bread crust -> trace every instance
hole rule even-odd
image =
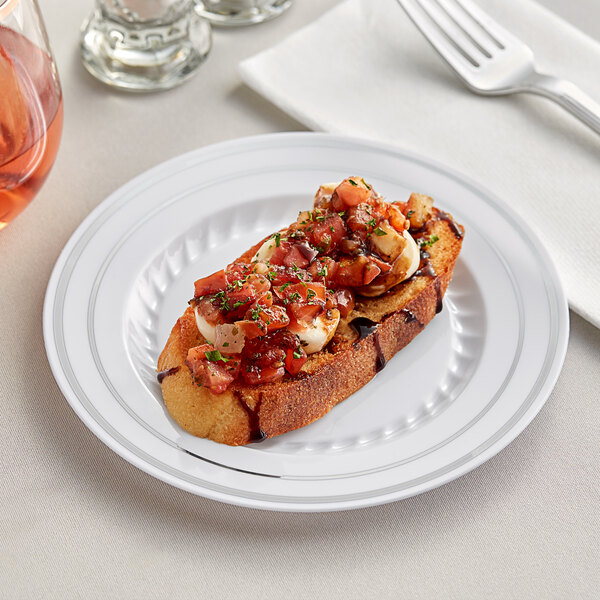
[[[323,416],[337,404],[365,385],[374,377],[382,363],[387,362],[421,332],[441,308],[443,297],[450,282],[462,242],[462,228],[444,213],[436,211],[435,218],[425,223],[424,232],[440,239],[428,249],[430,255],[429,262],[436,275],[424,273],[416,275],[377,298],[359,298],[353,311],[341,321],[334,337],[324,350],[311,355],[298,375],[273,383],[251,386],[238,379],[222,394],[214,394],[207,389],[193,384],[191,374],[185,363],[188,349],[206,342],[197,329],[193,311],[189,306],[174,326],[158,361],[158,371],[165,373],[161,386],[166,407],[173,419],[184,429],[194,435],[230,445],[239,445],[279,435],[307,425]],[[376,326],[362,340],[352,322],[359,318]],[[252,256],[259,243],[239,258],[243,260]]]

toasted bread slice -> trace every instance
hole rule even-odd
[[[188,350],[206,342],[197,329],[193,309],[189,307],[174,326],[158,361],[159,378],[165,403],[170,414],[181,427],[193,435],[232,445],[240,445],[276,436],[304,426],[318,419],[373,378],[395,354],[412,340],[442,308],[442,299],[450,282],[462,242],[463,229],[447,214],[432,208],[433,217],[420,226],[419,234],[422,239],[438,239],[433,243],[422,248],[420,269],[409,279],[375,298],[358,298],[353,311],[340,321],[334,337],[324,349],[310,356],[299,374],[277,382],[253,386],[236,379],[224,393],[214,394],[205,388],[194,385],[191,374],[185,363]],[[261,243],[244,253],[240,260],[249,260]],[[394,368],[393,362],[386,368]]]

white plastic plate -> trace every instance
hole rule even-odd
[[[421,493],[466,473],[496,454],[519,434],[540,410],[556,381],[565,356],[568,334],[568,307],[555,268],[531,229],[500,201],[466,177],[426,159],[389,145],[325,134],[293,133],[253,137],[214,145],[177,157],[144,173],[111,195],[82,223],[63,250],[49,282],[44,309],[44,331],[47,354],[57,382],[76,413],[101,440],[132,464],[175,486],[212,499],[255,508],[294,511],[330,511],[376,505]],[[155,373],[156,360],[175,321],[184,312],[196,279],[223,267],[258,240],[294,220],[299,210],[308,209],[319,184],[361,175],[389,200],[406,200],[411,191],[425,192],[466,227],[465,241],[441,313],[366,386],[312,425],[264,442],[243,447],[229,447],[193,437],[180,429],[165,411]]]

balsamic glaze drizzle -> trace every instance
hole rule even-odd
[[[178,372],[180,368],[181,367],[177,366],[166,370],[161,371],[157,373],[157,379],[159,384],[162,384],[164,378],[170,375],[172,375]]]
[[[361,340],[365,338],[372,333],[377,330],[379,323],[373,321],[365,317],[357,317],[350,322],[350,325],[355,329],[358,334],[358,339],[353,343],[356,344]]]
[[[379,323],[373,321],[365,317],[357,317],[350,322],[350,325],[355,329],[358,334],[357,340],[355,340],[354,345],[372,333],[373,333],[373,341],[376,354],[375,367],[376,372],[380,372],[385,366],[387,362],[381,346],[378,328]]]
[[[420,249],[420,262],[418,270],[414,273],[411,279],[420,276],[426,276],[431,278],[435,278],[434,285],[436,293],[436,314],[440,312],[443,308],[443,296],[441,288],[441,280],[437,278],[437,274],[430,261],[430,254],[427,250],[426,245]],[[463,238],[464,234],[461,228],[448,213],[440,210],[432,220],[439,220],[447,222],[450,228],[457,239]],[[417,243],[427,232],[427,228],[424,227],[413,232],[413,234],[420,234],[414,236]]]
[[[378,330],[376,330],[373,337],[376,354],[375,367],[376,373],[379,373],[386,365],[387,361],[381,347],[380,339]]]
[[[437,278],[434,284],[436,292],[437,299],[436,302],[436,314],[441,312],[441,311],[443,307],[442,297],[441,286],[441,279]]]
[[[456,238],[460,239],[464,236],[463,232],[459,227],[452,217],[447,213],[440,210],[437,215],[437,219],[440,220],[446,221],[449,225]]]
[[[424,249],[420,249],[420,264],[418,270],[414,273],[412,277],[425,276],[433,278],[437,277],[437,274],[431,264],[430,259],[430,253]]]
[[[406,323],[417,322],[417,323],[421,328],[425,325],[420,321],[417,318],[410,310],[406,309],[402,309],[401,311],[404,315],[405,317],[404,322]]]
[[[235,396],[242,407],[246,412],[249,418],[250,436],[250,442],[258,443],[263,441],[269,437],[260,427],[259,412],[261,401],[260,399],[253,410],[244,399],[241,393],[237,390],[233,390]]]

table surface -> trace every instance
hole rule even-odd
[[[272,22],[249,28],[214,31],[212,55],[194,78],[178,89],[154,95],[130,95],[109,89],[88,76],[78,60],[78,30],[93,2],[63,0],[59,11],[51,0],[40,0],[64,88],[65,124],[60,152],[51,176],[32,205],[0,235],[0,415],[2,488],[0,591],[1,598],[180,598],[196,595],[219,598],[261,597],[398,598],[597,598],[600,593],[599,559],[600,369],[600,331],[572,313],[568,355],[556,387],[539,416],[510,446],[478,469],[447,485],[414,498],[379,507],[334,514],[284,514],[243,509],[200,498],[160,482],[127,463],[102,444],[78,419],[58,390],[45,357],[40,314],[48,278],[61,249],[83,218],[111,192],[147,168],[188,150],[219,141],[252,134],[304,129],[240,83],[236,70],[238,61],[276,43],[335,4],[337,0],[297,0],[288,12]],[[600,4],[595,0],[544,0],[544,4],[596,39],[600,39]]]

